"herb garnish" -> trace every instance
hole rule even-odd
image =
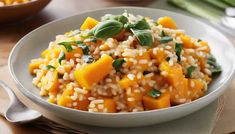
[[[60,65],[61,63],[61,61],[65,59],[66,59],[64,51],[61,51],[59,56],[58,59]]]
[[[114,62],[112,64],[112,65],[117,72],[120,72],[120,68],[122,67],[123,63],[125,63],[125,60],[122,58],[121,58],[114,60]]]
[[[153,42],[153,38],[151,32],[147,30],[137,30],[131,29],[131,30],[135,36],[138,40],[140,44],[140,45],[145,46],[151,46]]]
[[[57,69],[55,67],[51,65],[47,65],[45,68],[46,70],[55,69]]]
[[[128,18],[123,15],[110,15],[112,16],[108,16],[105,20],[115,20],[120,22],[124,25],[125,24],[128,22]]]
[[[175,46],[175,50],[177,57],[178,62],[182,61],[181,60],[182,44],[180,43],[176,43]]]
[[[72,42],[62,42],[58,43],[58,45],[62,45],[66,48],[67,52],[71,52],[73,49],[71,45],[71,43],[74,43]]]
[[[146,22],[145,18],[140,19],[142,20],[137,21],[134,23],[133,24],[129,23],[128,23],[124,25],[125,29],[136,29],[141,30],[150,29],[150,27],[148,23]]]
[[[89,47],[87,45],[83,44],[78,44],[78,48],[79,46],[82,50],[84,55],[88,55],[89,53]]]
[[[211,65],[210,66],[210,68],[209,68],[212,74],[213,75],[218,74],[222,72],[222,68],[221,67],[217,62],[214,56],[212,54],[208,56],[210,57],[207,58],[207,64]]]
[[[80,44],[84,42],[82,41],[72,41],[68,42],[62,42],[58,43],[58,45],[62,45],[66,48],[67,52],[71,52],[73,50],[71,45],[74,44]]]
[[[194,66],[189,66],[187,69],[186,76],[187,78],[191,78],[192,76],[193,71],[197,68]]]
[[[92,42],[97,43],[97,38],[93,37],[91,37],[90,40]]]
[[[148,94],[149,96],[153,98],[157,98],[161,96],[162,93],[158,90],[154,89],[153,89],[149,91]]]
[[[169,36],[165,36],[160,39],[160,43],[165,43],[169,42],[173,40],[173,38]]]
[[[93,28],[91,33],[95,36],[95,37],[104,39],[112,37],[118,34],[122,31],[123,27],[123,24],[121,22],[114,20],[107,20],[102,22],[100,22],[95,28],[94,26],[94,30]]]
[[[91,63],[95,60],[94,59],[91,55],[83,55],[82,58],[83,62],[87,63]]]
[[[168,35],[163,31],[162,30],[161,35],[163,37]]]

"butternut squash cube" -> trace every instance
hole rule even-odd
[[[154,51],[152,49],[151,56],[153,59],[156,59],[156,65],[160,65],[160,62],[161,64],[164,60],[165,62],[166,57],[167,57],[164,51],[159,49],[158,49],[156,53],[152,52]]]
[[[137,89],[131,89],[130,91],[126,91],[126,95],[125,98],[126,96],[126,101],[128,109],[128,111],[132,112],[134,109],[139,109],[143,110],[143,106],[142,102],[143,94],[142,92],[136,92],[133,90],[139,90]]]
[[[147,52],[145,52],[141,55],[139,55],[135,58],[139,61],[137,65],[141,67],[139,70],[144,71],[148,68],[148,64],[151,59],[149,53]]]
[[[31,74],[35,74],[34,71],[34,69],[39,69],[39,67],[42,63],[43,65],[43,59],[33,59],[35,60],[31,60],[31,62],[28,67]]]
[[[86,19],[80,28],[80,30],[92,29],[94,27],[100,22],[95,19],[90,17],[87,17]]]
[[[58,86],[59,86],[58,78],[58,74],[57,71],[53,70],[54,71],[47,71],[46,75],[42,77],[41,82],[42,87],[41,88],[48,91],[49,93],[53,94],[57,94],[59,90]]]
[[[200,42],[201,46],[205,47],[205,49],[201,51],[208,53],[210,53],[210,48],[208,42],[204,41],[202,41]]]
[[[204,83],[201,81],[197,79],[189,79],[189,85],[188,83],[189,86],[190,96],[192,100],[198,99],[200,97],[204,95],[204,89],[203,91],[204,87]]]
[[[83,55],[83,52],[81,48],[77,47],[77,48],[72,50],[71,52],[67,52],[65,53],[66,57],[67,60],[72,59],[78,58],[75,56],[77,54],[81,56]]]
[[[165,16],[166,17],[162,17],[158,19],[157,23],[161,25],[166,28],[174,29],[178,28],[177,27],[174,21],[171,17]]]
[[[103,108],[99,108],[99,106],[97,106],[101,104],[98,104],[97,103],[96,107],[99,113],[100,112],[115,113],[116,111],[116,104],[114,100],[110,98],[104,98],[103,101],[104,99]]]
[[[41,54],[42,58],[46,58],[46,59],[50,60],[54,58],[58,58],[61,51],[62,50],[64,50],[65,53],[66,51],[67,50],[63,47],[65,46],[60,46],[50,49],[48,49],[44,50]]]
[[[150,96],[147,95],[143,96],[143,102],[145,110],[152,110],[157,109],[166,108],[171,106],[170,101],[170,94],[167,92],[163,93],[162,93],[160,97],[156,98],[154,98]]]
[[[193,43],[191,42],[191,38],[189,36],[185,35],[181,35],[180,37],[182,42],[183,42],[183,47],[188,48],[193,48]]]
[[[113,68],[112,66],[112,62],[113,60],[111,56],[107,55],[103,55],[100,59],[93,63],[89,64],[88,64],[84,66],[80,69],[75,70],[74,74],[75,78],[75,79],[79,84],[81,86],[89,90],[93,84],[98,82],[104,78],[104,77],[110,73]]]
[[[68,84],[67,86],[66,84],[66,88],[65,90],[62,94],[57,103],[58,103],[58,105],[72,108],[80,110],[84,110],[86,111],[88,110],[88,106],[90,102],[88,99],[88,98],[90,95],[90,93],[89,92],[85,94],[79,93],[74,90],[75,87],[72,87],[72,86]],[[75,98],[74,93],[78,95]],[[78,99],[81,97],[79,96],[82,96],[82,100]]]
[[[124,76],[118,83],[121,87],[122,88],[126,89],[127,88],[133,86],[137,84],[138,83],[134,80],[129,79],[127,76]]]

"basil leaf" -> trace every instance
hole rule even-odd
[[[197,42],[201,42],[203,40],[199,39],[198,38]]]
[[[95,37],[104,39],[112,37],[118,34],[122,31],[123,27],[123,24],[115,20],[109,20],[101,22],[94,28],[93,33]]]
[[[161,34],[162,37],[167,36],[167,35],[163,30]]]
[[[187,78],[191,78],[192,76],[193,71],[197,68],[195,66],[191,66],[187,68],[186,78],[187,76]]]
[[[160,39],[160,43],[165,43],[169,42],[173,40],[173,38],[168,36],[165,36]]]
[[[79,44],[83,43],[83,41],[74,41],[74,43]]]
[[[55,67],[51,65],[47,65],[45,68],[46,70],[55,69],[57,69]]]
[[[63,44],[67,45],[76,44],[80,44],[84,42],[82,41],[70,41],[66,42],[61,42],[57,44],[61,45]]]
[[[137,30],[131,29],[131,30],[135,36],[138,40],[140,44],[140,45],[145,46],[151,46],[153,42],[153,38],[151,32],[146,30]]]
[[[83,62],[87,63],[91,63],[95,60],[94,59],[91,55],[83,55],[82,58]]]
[[[61,61],[66,59],[64,51],[61,51],[59,57],[58,56],[59,64],[61,64]]]
[[[150,29],[150,27],[148,23],[146,22],[145,18],[142,18],[141,20],[134,22],[136,23],[130,24],[132,23],[127,23],[124,27],[127,29],[136,29],[141,30]]]
[[[157,98],[161,96],[162,93],[158,90],[154,89],[153,89],[149,91],[148,94],[149,96],[153,98]]]
[[[120,72],[120,68],[122,67],[123,63],[125,63],[125,60],[121,58],[117,59],[112,63],[112,65],[117,72]]]
[[[112,15],[108,17],[104,20],[115,20],[121,22],[123,25],[127,23],[128,22],[128,18],[122,15]]]
[[[208,56],[210,57],[207,58],[207,64],[211,65],[210,66],[209,70],[211,71],[212,75],[218,74],[222,72],[222,68],[221,67],[217,62],[214,56],[212,54]]]
[[[208,64],[212,65],[210,64],[211,62],[213,66],[214,62],[216,62],[216,58],[211,54],[210,54],[207,59],[207,62],[210,62]]]
[[[182,61],[181,60],[181,59],[182,46],[184,46],[180,43],[176,43],[175,46],[175,50],[177,57],[178,62]]]
[[[78,48],[79,46],[82,50],[84,55],[88,55],[89,53],[89,47],[87,45],[83,44],[78,44]]]
[[[123,25],[127,23],[128,22],[128,18],[122,15],[118,15],[114,17],[114,19],[122,23]]]
[[[97,38],[93,37],[89,39],[91,40],[89,41],[96,43],[97,43]]]
[[[67,52],[71,52],[73,49],[71,45],[71,43],[74,43],[72,42],[61,42],[57,44],[62,45],[66,48]]]
[[[90,38],[93,34],[89,32],[88,34],[81,35],[79,36],[85,39]]]
[[[71,37],[75,35],[80,33],[82,31],[78,30],[73,30],[75,31],[71,31],[73,32],[68,35],[67,36],[67,37]]]

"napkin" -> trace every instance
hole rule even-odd
[[[168,122],[144,127],[132,128],[110,128],[98,127],[83,125],[67,121],[55,116],[54,114],[48,111],[37,105],[21,94],[14,84],[10,76],[7,66],[5,66],[0,68],[0,76],[2,76],[0,79],[7,83],[14,91],[20,100],[27,106],[36,110],[37,110],[43,114],[43,119],[35,121],[32,124],[46,131],[53,133],[75,133],[82,134],[86,133],[93,134],[110,134],[108,133],[117,134],[144,134],[142,133],[149,134],[154,134],[158,133],[163,134],[172,134],[170,133],[179,134],[199,134],[212,133],[212,131],[216,134],[222,132],[222,133],[232,131],[232,128],[235,128],[232,124],[235,124],[235,116],[233,116],[234,121],[229,119],[233,113],[231,110],[231,106],[234,105],[232,109],[235,109],[235,104],[229,103],[225,105],[224,109],[222,112],[223,105],[224,107],[225,98],[221,97],[217,100],[200,110],[182,118]],[[3,113],[7,104],[6,101],[8,101],[6,96],[2,96],[2,91],[0,88],[0,95],[1,93],[0,102],[0,113]],[[232,95],[235,96],[235,93],[231,94],[230,92],[235,92],[234,90],[229,90],[226,94],[226,100],[228,99],[230,103]],[[228,124],[223,126],[216,125],[224,123]],[[232,85],[235,85],[234,81]],[[227,123],[228,119],[229,121],[231,122]]]

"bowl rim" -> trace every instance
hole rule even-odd
[[[34,4],[35,3],[41,3],[41,0],[32,0],[30,1],[21,3],[13,5],[12,4],[10,5],[5,5],[1,7],[0,8],[1,9],[10,9],[15,8],[22,7]],[[45,0],[47,1],[44,0],[44,1],[49,3],[51,0]]]
[[[158,112],[162,112],[177,109],[186,107],[194,104],[203,102],[204,101],[210,96],[211,96],[217,92],[222,88],[227,88],[235,76],[234,77],[235,71],[235,58],[233,61],[232,68],[232,72],[225,78],[223,83],[217,87],[211,92],[193,101],[186,103],[166,108],[137,112],[132,112],[112,113],[91,112],[86,111],[69,108],[50,103],[41,97],[36,95],[32,93],[19,81],[14,72],[13,65],[13,58],[15,53],[14,53],[19,47],[22,43],[21,43],[25,38],[29,36],[33,33],[36,32],[42,28],[46,27],[51,24],[68,18],[86,13],[99,11],[117,9],[123,10],[127,9],[137,9],[153,11],[153,10],[158,11],[166,12],[167,13],[174,14],[178,16],[185,17],[193,20],[206,26],[210,27],[219,32],[220,31],[214,28],[214,27],[207,24],[192,17],[175,12],[170,11],[161,9],[151,8],[145,7],[125,6],[122,6],[118,7],[99,8],[95,10],[88,10],[70,15],[50,22],[43,25],[35,29],[27,34],[17,42],[15,46],[12,49],[9,55],[8,62],[8,68],[10,72],[10,74],[13,79],[15,84],[20,86],[22,88],[18,88],[18,90],[22,93],[28,98],[35,103],[39,103],[44,105],[50,106],[54,108],[58,108],[62,110],[66,110],[72,112],[78,112],[86,114],[96,115],[117,116],[127,115],[144,114]],[[224,33],[220,32],[220,34],[226,38],[230,43],[228,44],[232,49],[233,53],[233,57],[235,57],[235,51],[233,43],[231,41]]]

